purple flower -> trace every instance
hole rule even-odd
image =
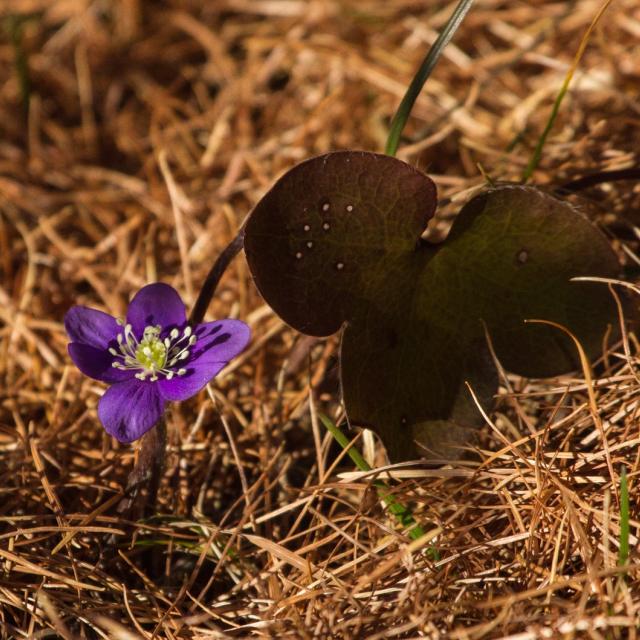
[[[233,358],[243,350],[250,338],[250,328],[240,320],[227,319],[192,326],[188,324],[184,304],[176,291],[167,284],[155,283],[143,287],[134,297],[129,306],[125,323],[97,310],[81,306],[73,306],[65,316],[65,328],[71,340],[68,349],[71,359],[85,375],[112,385],[99,400],[98,415],[107,432],[125,444],[136,440],[155,425],[162,416],[166,401],[181,401],[195,395]]]

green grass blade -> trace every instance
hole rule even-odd
[[[372,470],[371,466],[366,461],[360,453],[355,447],[350,446],[350,441],[339,428],[326,415],[319,413],[318,415],[327,429],[342,448],[347,451],[348,454],[356,466],[362,471],[368,472]]]
[[[31,84],[27,56],[23,44],[23,27],[24,23],[28,18],[16,15],[11,15],[5,19],[5,28],[8,34],[14,50],[14,64],[20,90],[21,99],[24,112],[28,114],[31,92]]]
[[[563,100],[568,90],[569,86],[588,43],[590,36],[600,19],[612,0],[606,0],[597,13],[582,39],[575,57],[554,103],[551,114],[541,135],[537,143],[531,158],[522,176],[522,181],[527,182],[539,164],[544,146],[547,138],[554,124]]]
[[[424,531],[414,518],[410,508],[398,501],[393,495],[388,485],[383,480],[375,480],[373,484],[376,488],[380,498],[402,526],[406,528],[410,527],[408,534],[413,541],[425,535]],[[324,414],[318,412],[318,416],[324,425],[338,443],[348,454],[354,463],[360,470],[365,472],[372,471],[371,467],[356,448],[352,446],[349,440],[340,429]],[[432,556],[435,550],[431,549]]]
[[[628,560],[629,554],[630,522],[630,517],[629,494],[627,477],[625,467],[622,467],[620,475],[620,538],[619,543],[618,566],[622,566],[626,564]]]
[[[474,0],[460,0],[449,20],[428,53],[414,77],[407,90],[392,121],[385,149],[385,153],[392,156],[396,154],[401,134],[408,119],[414,104],[424,85],[433,70],[443,51],[454,35],[472,4]]]

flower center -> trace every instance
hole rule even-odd
[[[150,371],[163,368],[166,362],[167,348],[159,338],[160,327],[146,327],[143,334],[143,338],[138,345],[135,354],[136,360],[146,369]]]
[[[134,376],[140,380],[158,381],[159,375],[168,380],[176,376],[186,375],[186,369],[178,366],[190,356],[190,347],[196,343],[197,337],[192,333],[192,329],[189,325],[181,332],[177,329],[173,329],[167,337],[161,339],[162,326],[158,325],[145,326],[140,342],[136,337],[130,324],[125,324],[122,333],[117,335],[118,348],[109,348],[109,351],[115,358],[111,365],[116,369],[138,371]]]

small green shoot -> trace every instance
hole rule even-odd
[[[24,114],[28,114],[31,92],[31,83],[27,58],[23,45],[23,27],[24,23],[28,18],[23,16],[11,15],[5,19],[5,29],[11,41],[14,51],[14,59],[15,69],[19,85]]]
[[[629,555],[630,521],[630,517],[629,494],[627,477],[625,468],[623,465],[620,475],[620,534],[618,560],[618,566],[623,566],[627,564]]]
[[[402,132],[410,115],[412,108],[426,81],[429,77],[441,55],[462,22],[465,16],[471,7],[473,0],[460,0],[454,11],[437,39],[428,52],[420,67],[415,75],[406,92],[391,123],[385,150],[385,154],[393,156],[396,154]]]
[[[608,7],[612,0],[606,0],[592,21],[581,41],[578,50],[554,103],[551,114],[543,131],[537,143],[531,158],[523,174],[522,181],[526,183],[532,175],[539,164],[544,146],[547,138],[556,120],[561,105],[592,33],[605,11]]]
[[[404,528],[410,527],[408,534],[412,540],[417,540],[426,534],[421,526],[415,520],[409,507],[396,500],[387,484],[381,480],[375,480],[374,485],[376,488],[379,496],[387,506],[390,511]],[[367,472],[372,471],[371,467],[356,448],[350,446],[350,442],[337,425],[336,425],[325,415],[319,412],[319,416],[324,425],[334,438],[348,454],[356,466],[362,471]],[[433,554],[435,550],[432,548],[431,553]]]

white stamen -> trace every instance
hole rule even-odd
[[[187,373],[186,368],[181,368],[176,371],[174,367],[181,361],[188,359],[191,354],[190,348],[197,342],[198,338],[189,324],[181,331],[174,327],[166,338],[159,338],[163,328],[159,325],[146,326],[140,339],[135,334],[131,324],[122,325],[124,330],[116,336],[117,346],[108,348],[109,353],[116,359],[111,363],[112,368],[123,371],[133,371],[136,379],[143,381],[148,380],[154,382],[163,379],[169,380]]]

